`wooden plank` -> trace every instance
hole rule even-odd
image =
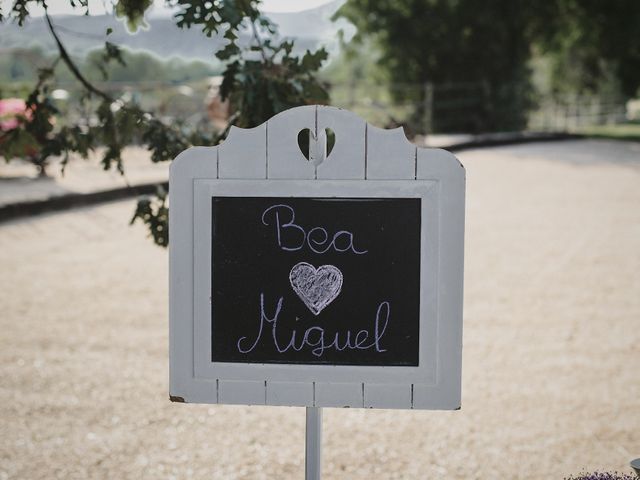
[[[377,384],[364,384],[364,408],[393,408],[408,409],[412,408],[412,393],[410,384],[387,385]]]
[[[196,382],[193,382],[189,390],[189,393],[181,399],[186,403],[216,403],[217,393],[216,394],[217,386],[215,381],[200,381]]]
[[[317,179],[364,179],[365,169],[365,144],[366,122],[355,114],[351,112],[333,107],[318,106],[317,115],[317,132],[330,128],[335,134],[335,145],[326,159],[317,168]]]
[[[266,123],[251,129],[243,129],[236,127],[231,128],[225,141],[219,147],[218,152],[219,160],[218,177],[228,179],[265,179],[267,174],[266,139]]]
[[[464,182],[465,174],[464,167],[454,155],[446,150],[434,148],[418,148],[416,155],[416,175],[418,179],[455,180]]]
[[[437,388],[433,386],[416,384],[413,387],[413,409],[444,410],[455,410],[460,408],[461,400],[460,381],[455,378],[443,378]]]
[[[315,407],[340,407],[363,408],[363,388],[361,383],[315,383]]]
[[[316,167],[305,158],[298,145],[298,133],[305,128],[315,131],[316,125],[316,106],[304,106],[282,112],[266,122],[267,134],[267,178],[272,179],[314,179],[316,175]]]
[[[194,348],[193,307],[193,220],[191,215],[172,215],[169,224],[171,241],[169,245],[170,297],[169,301],[170,323],[170,396],[192,403],[211,403],[215,390],[210,388],[214,383],[207,381],[198,381],[193,378],[193,352]],[[204,177],[215,177],[217,172],[217,147],[192,147],[180,154],[170,165],[170,203],[174,212],[193,212],[193,178]]]
[[[367,126],[366,145],[366,178],[370,180],[377,179],[415,179],[416,147],[406,137],[401,127],[389,130],[378,128],[369,124]]]
[[[223,380],[218,380],[218,403],[225,404],[260,405],[265,405],[266,395],[264,381]]]
[[[461,286],[463,277],[465,185],[465,169],[455,156],[449,152],[441,149],[421,149],[417,149],[417,163],[416,170],[418,179],[433,179],[440,183],[438,200],[440,212],[446,212],[446,221],[440,221],[440,238],[447,239],[447,248],[440,247],[438,278],[439,285]],[[440,288],[438,294],[438,337],[436,341],[441,352],[456,352],[447,356],[445,372],[445,362],[439,362],[437,374],[438,382],[437,388],[431,385],[414,385],[413,398],[413,407],[419,409],[459,409],[461,402],[461,365],[462,333],[462,303],[463,292],[462,288]],[[440,268],[444,264],[448,268]]]
[[[268,405],[289,406],[313,406],[314,387],[312,382],[305,383],[299,382],[273,381],[267,381],[267,385],[266,396]]]

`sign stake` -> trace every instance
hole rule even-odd
[[[306,407],[306,432],[305,455],[305,480],[320,480],[321,476],[321,452],[322,408],[314,407]]]

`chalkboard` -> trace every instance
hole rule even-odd
[[[212,201],[211,258],[211,358],[213,362],[311,364],[375,366],[417,366],[419,359],[420,299],[421,198],[303,198],[281,197],[214,197]]]

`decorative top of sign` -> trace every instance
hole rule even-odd
[[[371,125],[350,111],[328,106],[313,105],[293,108],[280,113],[255,128],[247,129],[232,126],[225,141],[215,147],[193,147],[193,149],[216,149],[216,168],[215,177],[229,179],[257,179],[380,180],[429,178],[431,171],[448,169],[452,175],[464,179],[464,169],[454,155],[442,149],[417,147],[407,139],[402,128],[384,129]],[[299,134],[305,130],[309,130],[309,160],[305,156],[299,144]],[[170,167],[177,168],[188,150],[177,157]],[[331,149],[327,149],[328,137],[335,134],[335,143]]]

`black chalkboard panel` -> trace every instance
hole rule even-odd
[[[212,197],[212,362],[320,364],[387,366],[418,366],[419,345],[421,199],[409,198],[358,198]]]

